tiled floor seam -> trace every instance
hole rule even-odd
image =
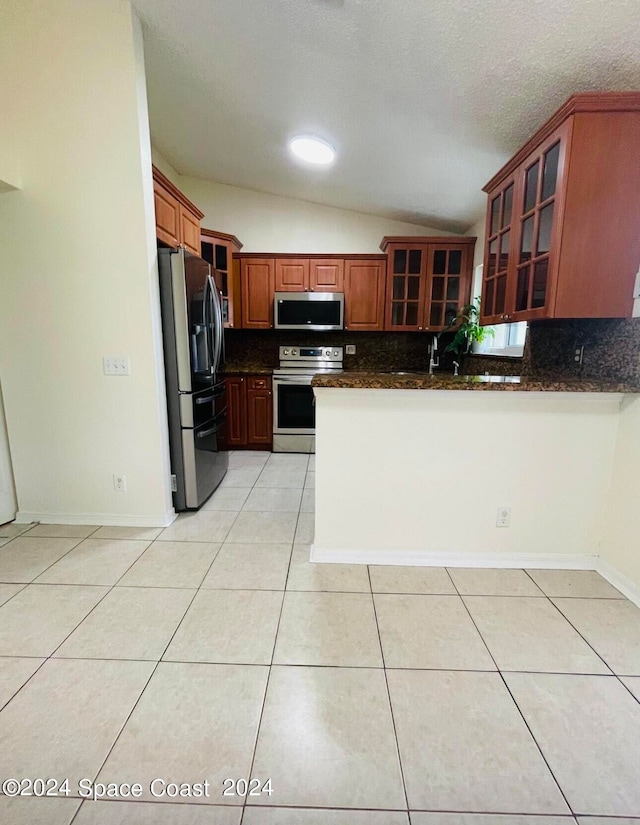
[[[606,661],[590,643],[578,629],[554,602],[552,598],[548,597],[550,602],[558,612],[569,624],[582,639],[609,671],[609,674],[600,674],[603,675],[616,675]],[[560,597],[552,597],[556,599]]]
[[[287,571],[284,583],[284,588],[282,592],[282,599],[275,632],[269,668],[267,675],[261,709],[257,727],[248,776],[249,779],[253,778],[253,771],[259,738],[266,702],[272,670],[274,657],[275,653],[286,594],[286,587],[290,571],[293,553],[293,542],[292,540]],[[242,825],[247,804],[245,795],[242,805],[242,811],[238,825]]]
[[[533,741],[558,789],[569,811],[573,816],[574,812],[561,786],[552,770],[550,765],[542,749],[534,735],[532,730],[509,687],[489,647],[473,617],[466,603],[456,587],[466,611],[494,663],[497,672],[502,682],[517,710]]]
[[[53,586],[61,585],[66,586],[97,587],[108,587],[107,591],[103,596],[80,621],[49,655],[46,660],[52,659],[56,653],[69,638],[85,621],[107,597],[118,585],[123,578],[149,548],[154,542],[150,541],[141,553],[132,562],[113,585],[94,585],[80,584],[70,585],[63,583],[49,583]]]
[[[31,676],[26,680],[24,684],[19,687],[17,691],[13,694],[7,703],[0,707],[0,712],[9,702],[14,700],[16,696],[20,693],[33,678],[42,668],[48,662],[53,659],[54,655],[67,640],[83,623],[93,612],[104,600],[111,592],[116,586],[117,582],[109,587],[102,597],[91,609],[72,629],[59,644],[54,649],[48,656],[44,657],[43,656],[44,660],[41,664]],[[96,587],[103,587],[103,585],[73,585],[73,586]],[[76,545],[67,552],[69,552],[79,545],[85,539],[81,539]],[[137,559],[127,568],[127,571],[122,575],[125,575]],[[58,584],[50,584],[50,586],[60,586],[59,582]],[[23,657],[26,658],[42,658],[40,657]],[[68,554],[66,552],[61,558],[62,558]],[[25,585],[24,589],[30,585]],[[122,577],[122,576],[117,580],[118,582]],[[33,580],[30,584],[34,584]],[[68,585],[61,585],[64,586],[70,586]],[[60,562],[60,559],[56,560]],[[42,573],[38,574],[42,576]],[[43,586],[42,584],[37,586]],[[150,541],[149,547],[151,543]]]
[[[367,575],[369,579],[370,593],[373,609],[381,655],[384,678],[387,698],[391,719],[396,750],[396,755],[398,762],[402,784],[405,803],[408,817],[408,796],[404,771],[399,744],[396,724],[386,670],[383,647],[373,591],[370,570],[367,564]]]
[[[168,648],[176,634],[199,591],[199,586],[195,591],[181,618],[169,639],[138,696],[131,709],[117,733],[103,760],[96,771],[92,781],[95,782],[103,769],[134,712],[158,668]],[[69,825],[72,825],[84,805],[84,801],[75,814]],[[205,574],[207,575],[213,561],[213,559]]]
[[[593,651],[609,670],[610,674],[577,674],[580,675],[592,675],[613,676],[619,682],[638,704],[640,704],[640,697],[633,693],[626,683],[623,680],[623,678],[630,678],[623,674],[619,674],[615,673],[605,660],[583,635],[571,621],[549,597],[550,601],[563,617]],[[573,597],[576,598],[591,598],[589,597]],[[553,597],[557,599],[562,597]],[[618,601],[616,598],[612,600]]]
[[[35,576],[31,581],[24,583],[25,587],[29,585],[37,583],[36,580],[52,567],[59,562],[80,545],[86,538],[79,538],[77,542],[73,546]],[[24,538],[28,536],[21,534],[20,535],[12,538],[3,548],[7,547],[17,538]],[[54,537],[34,537],[31,538],[39,538],[43,539],[50,538],[56,538]],[[13,582],[13,584],[23,584],[23,582]],[[12,582],[5,582],[8,584],[12,584]],[[71,540],[77,537],[71,537]]]

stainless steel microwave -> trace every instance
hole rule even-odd
[[[344,294],[336,292],[276,292],[274,298],[274,309],[275,329],[302,329],[323,331],[342,330],[344,326]]]

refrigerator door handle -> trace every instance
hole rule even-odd
[[[225,342],[224,335],[224,326],[222,306],[223,306],[223,294],[221,290],[218,294],[218,302],[219,308],[220,326],[221,348],[221,364],[224,364],[226,361]]]
[[[205,325],[205,336],[207,344],[208,360],[208,372],[211,374],[216,374],[215,363],[216,358],[215,345],[213,338],[212,331],[214,323],[214,318],[211,309],[211,297],[206,293],[211,291],[211,279],[208,274],[205,284],[205,292],[203,304],[203,310]]]
[[[216,286],[213,278],[210,274],[208,277],[211,294],[211,306],[214,316],[214,355],[214,366],[213,373],[217,374],[221,361],[223,339],[222,320],[222,315]]]

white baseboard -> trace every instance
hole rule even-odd
[[[376,550],[340,550],[323,548],[313,544],[310,553],[310,560],[314,562],[379,565],[497,568],[520,568],[595,569],[599,556],[584,554],[569,554],[547,553],[536,554],[520,553],[439,553],[415,550],[411,551]]]
[[[335,563],[377,565],[497,568],[527,568],[593,570],[597,572],[631,601],[640,608],[640,586],[598,555],[546,553],[539,554],[515,553],[452,554],[421,551],[363,550],[342,550],[322,548],[312,543],[310,553],[310,561],[317,563]]]
[[[595,570],[613,586],[640,608],[640,586],[621,572],[615,567],[600,557],[598,557]]]
[[[71,514],[49,513],[19,511],[15,518],[16,523],[26,523],[39,522],[47,524],[57,524],[136,527],[167,527],[176,519],[177,515],[173,509],[159,517],[139,516],[130,516],[114,514],[94,513]]]

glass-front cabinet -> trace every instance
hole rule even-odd
[[[225,234],[202,228],[200,237],[201,245],[200,256],[212,266],[217,287],[220,292],[224,327],[240,326],[240,313],[239,309],[240,297],[239,268],[235,264],[234,258],[243,246],[235,236]]]
[[[558,254],[564,192],[566,181],[564,177],[565,159],[571,132],[571,121],[567,121],[542,140],[510,173],[505,175],[488,192],[488,199],[481,310],[481,323],[488,324],[553,317]]]
[[[387,301],[385,317],[385,329],[397,331],[440,331],[450,325],[460,308],[470,301],[471,273],[475,238],[467,237],[436,238],[427,236],[422,238],[385,237],[380,247],[388,255],[387,270]]]
[[[487,234],[482,296],[481,303],[482,313],[485,323],[498,323],[505,319],[508,275],[510,267],[512,242],[515,181],[513,177],[489,198],[487,225]]]
[[[520,172],[520,188],[517,206],[517,240],[514,279],[515,288],[510,312],[516,321],[545,316],[553,289],[551,264],[556,256],[551,255],[557,248],[555,241],[560,214],[557,204],[561,186],[560,171],[564,162],[566,147],[565,130],[560,130],[544,142],[538,150],[524,162]]]

